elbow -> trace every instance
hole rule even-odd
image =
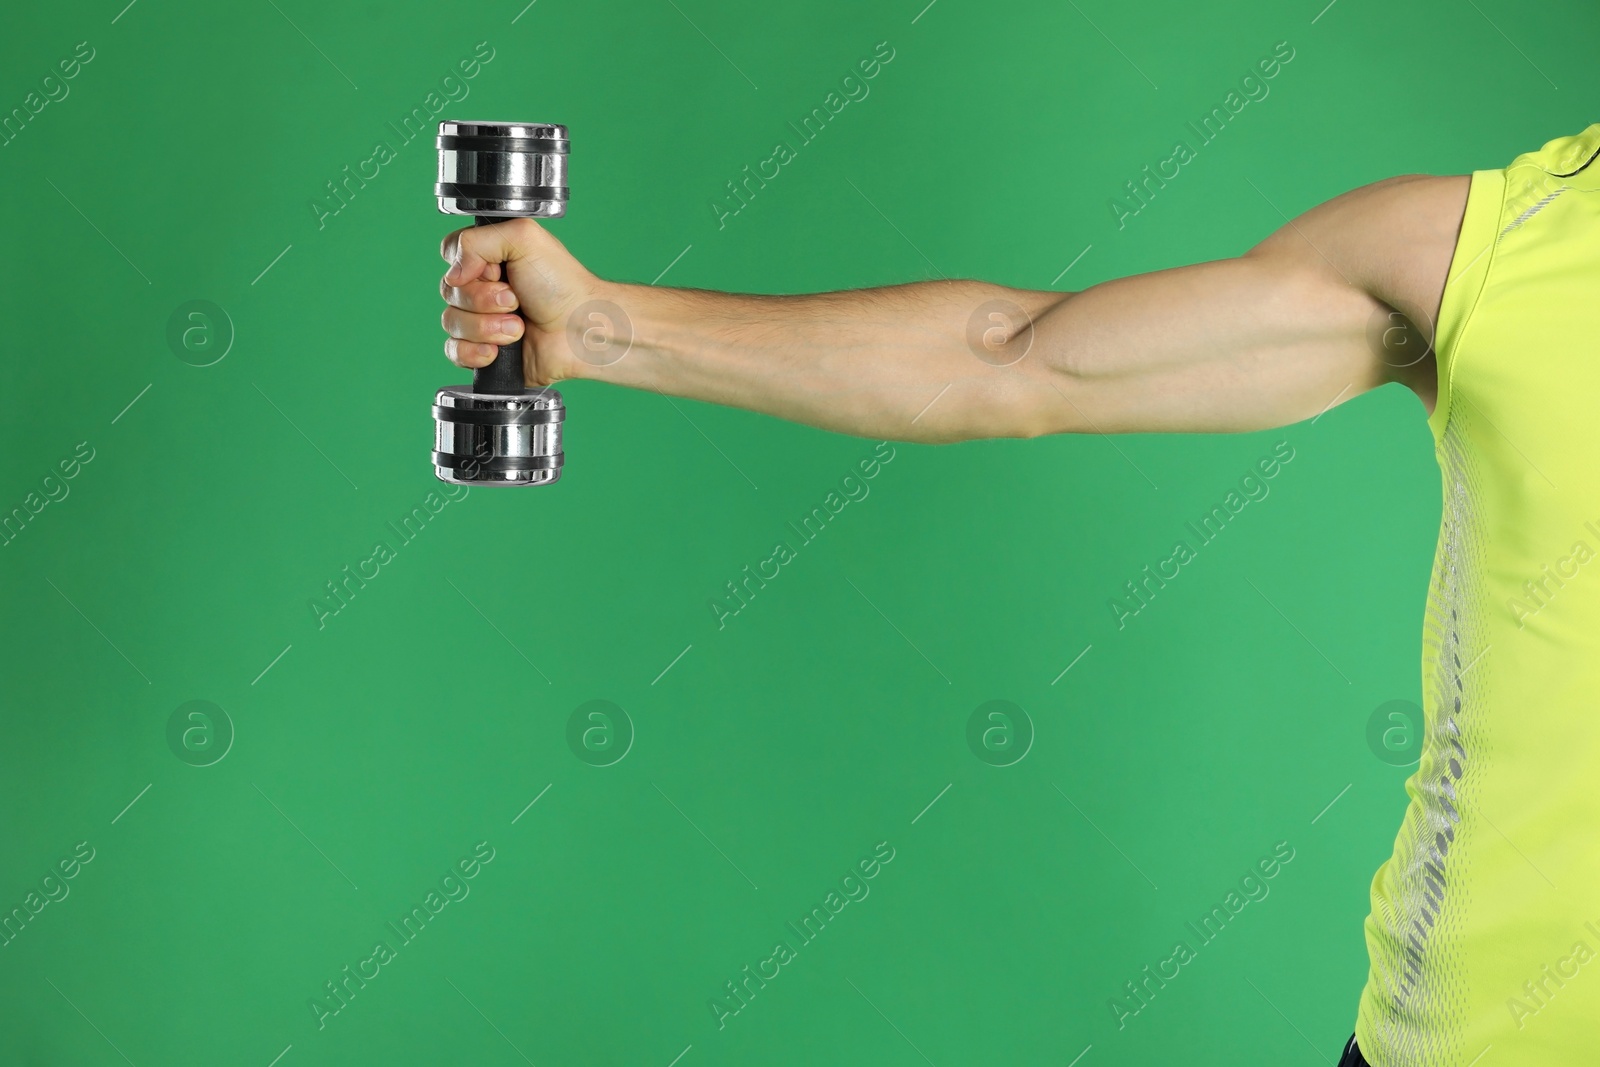
[[[1029,439],[1089,429],[1084,413],[1074,397],[1082,395],[1085,382],[1070,366],[1040,361],[1026,374],[1018,376],[1005,407],[1006,432],[997,436]]]
[[[1072,410],[1066,398],[1065,386],[1057,380],[1045,384],[1018,375],[1002,388],[988,391],[981,401],[966,407],[954,418],[926,428],[927,443],[954,443],[972,440],[997,439],[1031,439],[1065,432],[1073,423],[1063,415],[1063,409]]]
[[[1039,411],[1032,413],[1029,417],[1014,424],[1013,431],[1005,436],[1021,439],[1032,439],[1059,434],[1066,431],[1059,414],[1051,411]]]

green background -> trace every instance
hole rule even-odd
[[[321,629],[308,603],[432,492],[430,395],[465,376],[442,360],[431,141],[400,145],[391,128],[483,40],[495,54],[441,117],[562,121],[573,131],[571,214],[550,228],[603,276],[786,293],[957,275],[1059,289],[1242,252],[1297,211],[1388,174],[1489,168],[1589,122],[1595,10],[1570,0],[1529,19],[1512,3],[971,3],[500,2],[468,5],[112,0],[9,10],[0,56],[0,111],[16,107],[83,40],[95,56],[1,153],[7,417],[0,509],[19,508],[81,441],[95,455],[0,553],[4,735],[0,745],[0,907],[13,909],[83,840],[96,856],[0,953],[0,1060],[20,1064],[678,1064],[1317,1063],[1336,1059],[1364,980],[1366,889],[1400,822],[1406,768],[1368,747],[1368,718],[1384,701],[1420,699],[1418,629],[1439,513],[1437,474],[1419,403],[1396,385],[1270,434],[900,445],[869,488],[720,631],[708,604],[873,451],[873,444],[731,410],[584,383],[569,387],[565,479],[546,491],[475,490],[447,506]],[[1107,602],[1283,440],[1296,458],[1148,607],[1119,630]],[[1107,204],[1282,41],[1296,58],[1144,211],[1119,230]],[[720,230],[710,203],[883,40],[895,56],[817,140]],[[322,1029],[308,1004],[482,840],[495,860]],[[723,1029],[708,1005],[882,841],[895,859]],[[1280,842],[1295,859],[1124,1028],[1108,1006]],[[967,747],[968,717],[991,699],[1023,707],[1036,736],[1020,762],[997,768]],[[597,768],[568,746],[568,718],[591,699],[622,707],[636,736],[620,762]],[[221,761],[194,767],[168,745],[168,719],[190,699],[220,705],[236,735]],[[168,318],[196,299],[225,309],[228,355],[200,368],[168,346]],[[381,140],[398,154],[320,230],[309,202]]]

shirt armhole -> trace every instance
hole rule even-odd
[[[1434,343],[1437,383],[1436,403],[1428,422],[1436,442],[1442,441],[1453,398],[1453,386],[1462,339],[1485,286],[1498,238],[1506,185],[1504,168],[1472,172],[1464,214],[1442,296]]]

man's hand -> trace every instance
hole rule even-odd
[[[444,237],[440,255],[451,264],[441,281],[441,293],[448,304],[441,321],[448,335],[444,353],[456,365],[473,370],[495,360],[498,347],[522,340],[524,379],[531,386],[544,386],[574,375],[574,355],[565,335],[571,311],[596,295],[604,285],[578,262],[557,239],[531,218],[509,218],[490,226],[462,228]]]

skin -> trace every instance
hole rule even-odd
[[[856,436],[926,443],[1078,432],[1236,432],[1284,427],[1391,381],[1414,391],[1430,414],[1436,397],[1436,366],[1430,344],[1470,185],[1469,176],[1406,175],[1360,187],[1310,209],[1240,256],[1107,281],[1077,292],[1032,291],[961,279],[807,295],[744,295],[613,282],[594,276],[536,221],[523,219],[455,231],[443,240],[446,355],[461,368],[492,362],[498,345],[521,339],[526,383],[536,387],[578,377],[723,404]]]

